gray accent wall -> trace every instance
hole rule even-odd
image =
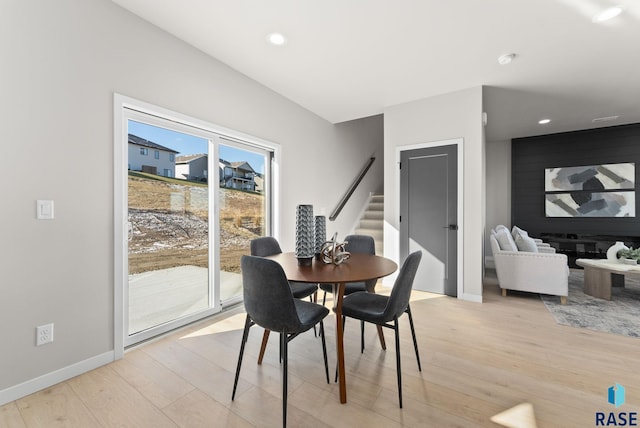
[[[605,235],[624,237],[640,237],[640,214],[632,217],[547,217],[545,210],[545,168],[568,167],[624,163],[635,163],[635,184],[640,176],[640,152],[637,147],[640,142],[640,124],[629,124],[602,128],[514,139],[512,141],[512,222],[534,235],[543,233]],[[638,200],[638,188],[636,184],[636,200]]]

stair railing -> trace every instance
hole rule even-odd
[[[375,157],[371,157],[357,176],[344,195],[340,200],[329,217],[329,221],[334,221],[340,213],[350,198],[361,181],[368,171],[375,160]]]

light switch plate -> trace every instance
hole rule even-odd
[[[37,219],[54,219],[54,200],[37,200]]]

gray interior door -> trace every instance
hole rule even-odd
[[[409,253],[418,250],[423,250],[422,261],[414,283],[416,289],[457,297],[457,144],[443,146],[401,151],[400,192],[400,255],[403,261]]]

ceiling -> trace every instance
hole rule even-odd
[[[486,87],[484,102],[488,118],[487,141],[640,122],[640,0],[628,0],[317,0],[112,0],[119,5],[331,122],[336,123],[382,113],[386,107],[482,85]],[[624,13],[604,23],[592,23],[593,14],[613,5],[621,5]],[[282,32],[288,40],[283,46],[273,46],[266,41],[270,32]],[[498,56],[513,52],[517,55],[510,65],[499,65]],[[542,126],[537,123],[541,118],[550,118],[552,123]],[[612,116],[618,119],[598,122],[592,119]]]

